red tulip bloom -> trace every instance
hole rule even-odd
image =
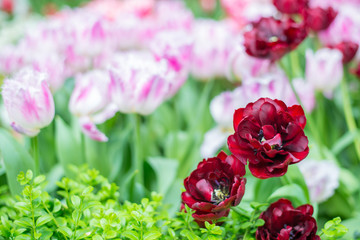
[[[244,108],[237,109],[234,114],[234,126],[235,134],[228,136],[228,142],[229,150],[243,163],[249,162],[249,168],[251,172],[255,177],[263,179],[282,176],[287,172],[288,165],[299,162],[307,156],[309,151],[308,144],[308,140],[303,131],[306,121],[303,109],[300,105],[294,105],[288,108],[283,101],[266,98],[261,98],[254,103],[250,103]]]
[[[349,63],[355,56],[358,50],[359,46],[358,44],[350,41],[344,41],[334,45],[327,46],[330,48],[334,48],[337,49],[341,51],[343,55],[343,63]]]
[[[291,202],[286,199],[281,199],[276,202],[271,204],[267,210],[263,212],[259,217],[265,221],[265,223],[263,226],[259,227],[256,233],[256,240],[288,240],[290,239],[295,240],[320,240],[320,237],[316,233],[317,229],[317,225],[316,220],[312,216],[313,212],[313,208],[310,204],[306,204],[294,209]]]
[[[359,78],[360,78],[360,63],[358,63],[357,67],[355,69],[351,69],[350,72],[355,75]]]
[[[308,0],[273,0],[273,3],[276,8],[281,12],[287,14],[298,14],[302,13],[307,6],[308,4]]]
[[[325,9],[320,7],[315,7],[317,8],[310,8],[305,11],[304,16],[306,26],[316,32],[321,31],[327,29],[337,16],[337,11],[336,11],[331,7],[329,7]]]
[[[184,180],[184,184],[186,191],[182,193],[182,202],[197,212],[193,214],[194,219],[200,226],[204,226],[205,221],[212,223],[212,221],[228,215],[231,206],[235,206],[239,204],[244,194],[246,179],[242,177],[245,175],[245,167],[239,160],[232,156],[227,156],[224,152],[220,152],[217,157],[211,158],[204,160],[198,164],[197,169],[192,172],[189,177]]]
[[[249,31],[244,34],[244,44],[247,53],[251,56],[259,58],[265,58],[270,59],[274,61],[279,59],[283,56],[290,51],[294,49],[306,38],[307,34],[305,27],[301,24],[297,23],[290,19],[282,20],[278,20],[271,17],[266,18],[262,18],[257,22],[253,24],[253,29]]]

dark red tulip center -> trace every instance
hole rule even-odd
[[[213,190],[211,198],[211,202],[218,204],[223,201],[229,197],[229,183],[228,179],[220,179],[219,181],[217,180],[214,181],[212,185],[213,185]]]
[[[258,141],[261,142],[265,141],[264,134],[263,130],[261,128],[258,135]]]

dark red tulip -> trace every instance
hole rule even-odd
[[[274,5],[278,10],[279,11],[286,14],[299,14],[303,12],[306,7],[307,9],[308,4],[308,0],[273,0],[273,3]]]
[[[355,75],[360,79],[360,63],[358,63],[356,68],[355,69],[351,69],[350,72]]]
[[[263,179],[282,176],[287,172],[288,165],[299,162],[307,156],[309,151],[308,144],[308,140],[303,131],[306,121],[303,109],[300,105],[294,105],[288,108],[283,101],[266,98],[261,98],[254,103],[250,103],[244,108],[237,109],[234,114],[234,126],[235,134],[228,136],[228,146],[232,154],[245,164],[249,161],[249,168],[251,172],[255,177]]]
[[[337,16],[337,11],[336,11],[331,7],[329,7],[325,9],[320,7],[315,7],[317,8],[310,8],[305,11],[304,16],[306,26],[310,29],[317,32],[320,31],[327,29]]]
[[[341,51],[343,55],[343,63],[349,63],[355,56],[358,50],[359,46],[358,44],[350,41],[344,41],[337,44],[328,46],[329,48],[333,48],[337,49]]]
[[[271,204],[267,210],[263,212],[259,217],[265,221],[265,223],[263,226],[259,227],[256,233],[256,240],[261,240],[320,240],[320,237],[316,233],[317,229],[317,225],[316,221],[312,216],[313,212],[313,208],[311,205],[307,204],[294,208],[289,200],[285,199],[280,199],[276,202]]]
[[[278,20],[271,17],[266,18],[262,18],[257,22],[253,23],[253,28],[249,31],[244,34],[244,44],[247,53],[251,56],[259,58],[265,58],[270,59],[274,61],[279,59],[283,56],[290,51],[294,49],[305,39],[307,35],[306,28],[301,24],[297,23],[290,19],[282,20]]]
[[[231,206],[235,206],[239,204],[244,194],[246,179],[242,177],[245,175],[245,166],[237,159],[233,155],[227,156],[224,152],[220,152],[217,157],[211,158],[204,160],[198,164],[197,169],[192,172],[189,177],[184,180],[184,184],[186,191],[182,193],[182,198],[183,204],[185,204],[197,212],[192,215],[197,223],[201,226],[204,226],[204,222],[207,221],[211,223],[215,220],[228,215]]]

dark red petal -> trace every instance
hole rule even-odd
[[[259,113],[259,117],[261,125],[273,125],[276,119],[277,112],[275,106],[270,103],[265,102],[265,103],[261,105]]]
[[[289,114],[293,117],[296,123],[299,124],[304,130],[306,123],[306,118],[303,109],[300,105],[294,105],[288,108],[288,110]]]
[[[236,110],[235,109],[233,120],[233,125],[235,132],[237,129],[239,124],[242,120],[244,116],[243,117],[244,108],[240,108]]]
[[[313,212],[313,207],[311,205],[307,204],[300,206],[297,208],[296,209],[300,211],[305,215],[309,215],[312,216]]]

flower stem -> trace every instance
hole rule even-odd
[[[36,176],[39,175],[40,172],[39,167],[40,163],[39,162],[39,153],[38,140],[38,136],[36,136],[31,138],[31,145],[32,153],[34,161],[35,167],[35,174]]]
[[[316,126],[313,124],[315,123],[313,119],[311,114],[307,112],[294,86],[293,82],[292,61],[290,56],[287,57],[288,61],[288,71],[286,71],[286,69],[283,64],[279,60],[280,65],[284,70],[288,77],[290,86],[295,96],[297,101],[303,108],[305,115],[307,119],[307,125],[308,125],[313,136],[318,145],[320,154],[321,156],[325,156],[324,155],[322,147],[322,143],[321,138],[318,131],[317,130]]]
[[[135,137],[133,144],[133,165],[134,169],[138,171],[138,174],[136,174],[136,178],[137,182],[143,185],[144,184],[143,159],[142,153],[143,149],[142,150],[141,135],[140,129],[141,127],[141,116],[138,114],[134,114],[133,116],[134,130],[134,139]]]
[[[350,132],[355,133],[357,130],[356,122],[352,111],[351,104],[350,94],[348,88],[347,83],[349,76],[348,77],[349,71],[348,66],[344,64],[344,76],[342,81],[341,84],[342,95],[344,112],[347,125]],[[358,159],[359,162],[360,160],[360,144],[359,137],[355,137],[354,142],[355,148]]]

